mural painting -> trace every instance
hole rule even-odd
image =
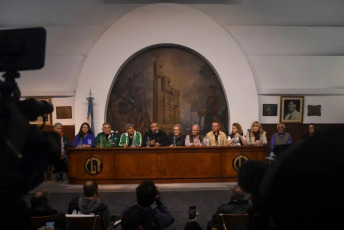
[[[121,133],[126,131],[126,123],[134,123],[137,131],[141,132],[142,134],[148,130],[151,121],[157,121],[162,129],[168,133],[170,133],[174,124],[181,123],[183,133],[188,133],[193,124],[199,124],[203,134],[211,130],[211,121],[216,120],[222,122],[222,130],[228,133],[228,111],[225,96],[221,84],[212,67],[208,64],[199,56],[187,48],[179,47],[154,47],[141,52],[129,61],[120,71],[111,90],[107,107],[107,120],[113,128]]]

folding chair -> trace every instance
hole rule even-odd
[[[36,230],[41,227],[44,226],[45,226],[45,222],[52,220],[53,217],[51,216],[42,216],[38,217],[31,217],[31,225],[27,228],[25,229],[28,230]]]
[[[249,215],[247,214],[219,214],[218,221],[218,230],[230,230],[247,229],[248,223],[249,225]]]
[[[66,214],[68,229],[69,230],[79,229],[86,230],[101,230],[101,226],[100,217],[99,215],[80,215]]]

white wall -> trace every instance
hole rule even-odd
[[[95,98],[94,103],[95,131],[99,132],[104,121],[109,91],[116,75],[123,64],[131,56],[143,48],[158,44],[178,44],[194,50],[207,59],[215,69],[219,76],[226,94],[229,110],[230,124],[235,121],[240,121],[242,125],[246,127],[254,120],[258,120],[258,95],[251,70],[241,50],[226,30],[205,14],[188,6],[173,4],[153,4],[138,8],[127,14],[113,24],[97,42],[89,54],[81,73],[76,91],[75,104],[76,120],[75,118],[76,131],[85,119],[87,105],[84,100],[91,88]]]
[[[230,115],[230,124],[238,120],[245,128],[253,120],[259,120],[263,123],[277,123],[280,117],[262,117],[262,103],[280,103],[280,95],[305,95],[305,109],[308,102],[322,105],[322,117],[305,117],[303,122],[344,123],[344,118],[341,110],[344,93],[344,47],[343,42],[344,30],[341,24],[343,16],[339,9],[344,3],[339,0],[334,0],[313,4],[307,15],[297,11],[301,3],[293,4],[270,0],[272,8],[263,7],[260,1],[242,1],[242,4],[194,4],[190,5],[156,4],[142,6],[130,4],[100,4],[93,2],[79,4],[75,2],[66,4],[42,4],[41,0],[35,0],[36,4],[33,9],[32,3],[19,5],[9,1],[4,7],[2,17],[5,26],[14,26],[18,23],[24,26],[38,26],[47,19],[48,23],[43,24],[47,31],[46,64],[42,70],[21,72],[21,78],[17,80],[23,96],[53,96],[53,103],[59,103],[61,97],[61,106],[69,105],[70,101],[65,102],[65,97],[76,97],[73,107],[76,129],[86,118],[88,93],[91,88],[95,98],[94,105],[96,120],[96,131],[100,131],[100,125],[105,119],[106,96],[121,65],[132,55],[142,48],[162,42],[180,44],[195,50],[208,59],[218,72],[226,92]],[[316,9],[323,13],[324,6],[328,10],[332,7],[339,11],[331,10],[330,15],[323,14],[319,17],[310,17],[311,13]],[[54,17],[46,17],[49,11],[63,12]],[[237,95],[243,96],[237,100]]]
[[[323,95],[321,96],[304,96],[304,109],[303,113],[304,115],[303,119],[303,123],[344,123],[344,95]],[[280,96],[267,96],[259,95],[259,119],[261,123],[274,124],[279,123],[280,113]],[[262,116],[262,112],[263,104],[278,104],[278,112],[277,116]],[[307,116],[308,110],[307,105],[321,105],[321,116]]]

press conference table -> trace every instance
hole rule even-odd
[[[248,159],[256,159],[265,161],[266,153],[266,146],[255,147],[251,146],[232,146],[228,147],[220,146],[215,147],[151,147],[119,148],[68,148],[68,176],[70,184],[81,184],[90,179],[95,179],[98,184],[124,184],[139,183],[147,179],[152,180],[157,183],[177,183],[208,182],[236,182],[237,170],[244,161]]]

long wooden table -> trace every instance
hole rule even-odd
[[[146,179],[150,179],[157,183],[209,182],[229,182],[236,181],[237,170],[244,161],[248,159],[257,159],[265,161],[266,153],[266,147],[241,146],[235,147],[163,147],[153,148],[147,147],[125,148],[72,148],[68,149],[68,176],[70,184],[81,184],[88,179],[94,179],[100,184],[118,184],[139,183]]]

